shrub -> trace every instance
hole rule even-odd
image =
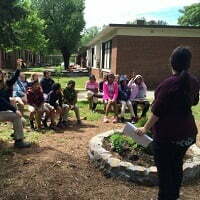
[[[121,153],[125,150],[129,148],[135,149],[139,147],[138,143],[137,145],[136,143],[132,138],[128,137],[125,136],[118,132],[114,133],[111,137],[110,135],[109,140],[110,141],[113,147],[113,150],[119,153]]]

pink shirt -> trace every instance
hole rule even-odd
[[[108,84],[108,82],[104,82],[103,87],[103,99],[106,100],[113,100],[115,101],[117,99],[118,95],[118,84],[115,82],[111,83],[113,84]]]
[[[96,82],[87,81],[85,87],[86,89],[91,91],[96,92],[97,89],[98,91],[98,83]]]

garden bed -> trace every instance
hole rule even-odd
[[[112,155],[124,161],[132,163],[132,164],[141,166],[146,167],[150,167],[154,165],[154,161],[153,156],[148,150],[138,145],[130,138],[124,136],[120,133],[116,133],[110,137],[105,138],[103,142],[103,148],[112,153]]]
[[[124,161],[132,163],[132,164],[148,168],[152,166],[154,166],[154,160],[152,151],[150,148],[148,149],[136,144],[132,138],[124,136],[123,135],[121,132],[116,132],[111,136],[104,139],[103,144],[103,148],[112,153],[112,155]],[[189,151],[188,151],[184,158],[184,162],[185,161],[192,158],[191,152]]]
[[[119,138],[117,142],[115,139],[116,144],[112,146],[110,141],[113,136],[115,137],[116,133],[122,132],[121,130],[113,131],[114,130],[102,133],[92,138],[89,143],[89,149],[88,154],[90,159],[96,166],[100,168],[107,177],[116,177],[125,180],[146,185],[154,186],[158,184],[157,170],[155,166],[154,167],[153,157],[147,154],[139,147],[134,147],[133,143],[129,141],[130,143],[129,145],[133,147],[134,151],[132,150],[130,151],[133,157],[138,158],[140,155],[140,159],[134,160],[134,161],[130,159],[130,154],[128,153],[129,157],[123,155],[125,154],[119,144],[121,142]],[[190,154],[185,158],[183,168],[184,172],[183,183],[189,182],[200,177],[200,148],[195,145],[192,145],[189,150]],[[148,155],[150,158],[146,159]],[[127,150],[127,146],[126,148],[125,153]]]

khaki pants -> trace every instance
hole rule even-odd
[[[80,120],[80,116],[79,107],[76,105],[75,105],[73,110],[74,110],[77,120]]]
[[[126,106],[128,107],[131,114],[131,117],[134,117],[134,113],[133,108],[131,101],[127,100],[129,101],[120,101],[122,105],[121,108],[121,117],[124,117]]]
[[[14,134],[14,138],[15,140],[19,140],[24,138],[23,127],[21,118],[15,113],[11,111],[0,111],[0,121],[3,122],[9,121],[13,123]]]

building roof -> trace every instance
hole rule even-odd
[[[93,45],[102,40],[106,40],[106,38],[111,38],[117,35],[136,36],[149,36],[170,37],[200,37],[200,27],[194,26],[182,26],[162,25],[148,25],[128,24],[110,24],[104,28],[93,40],[88,43],[88,47]]]

